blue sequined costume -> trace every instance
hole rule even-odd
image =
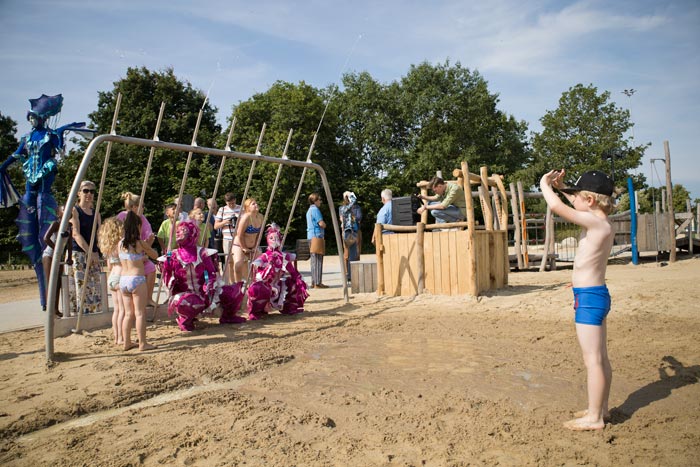
[[[33,123],[33,129],[21,138],[19,147],[0,167],[0,207],[9,207],[17,202],[17,193],[6,174],[7,167],[18,161],[22,163],[22,170],[26,179],[25,192],[19,201],[20,211],[16,221],[19,230],[18,239],[22,246],[22,251],[27,255],[34,267],[39,284],[41,306],[45,309],[46,304],[45,289],[45,281],[41,259],[45,245],[43,239],[45,233],[49,227],[57,218],[56,214],[57,204],[52,193],[52,186],[57,172],[56,153],[64,148],[64,133],[69,130],[81,127],[85,123],[72,123],[54,130],[45,125],[47,119],[58,114],[61,110],[63,99],[60,94],[56,96],[43,95],[37,99],[30,99],[31,109],[26,116]]]

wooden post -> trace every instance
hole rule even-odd
[[[424,238],[425,224],[421,222],[417,224],[416,239],[416,247],[418,276],[417,287],[417,294],[423,294],[425,285],[425,268],[424,245]]]
[[[665,160],[666,172],[666,183],[667,199],[669,219],[670,249],[669,261],[672,263],[676,261],[676,240],[675,217],[673,202],[671,174],[671,167],[669,143],[668,141],[664,141]]]
[[[507,195],[503,181],[501,175],[494,175],[495,181],[501,197],[501,210],[500,214],[501,226],[502,230],[508,230],[508,213],[507,211],[508,207]]]
[[[548,258],[548,254],[550,245],[550,225],[552,221],[552,214],[551,209],[549,205],[547,205],[547,208],[545,220],[545,234],[544,247],[543,251],[540,265],[539,270],[541,272],[545,271]]]
[[[555,233],[555,229],[554,214],[550,212],[550,221],[549,236],[550,240],[549,245],[549,251],[554,254],[555,252],[555,242],[556,238]],[[556,258],[553,254],[551,261],[549,261],[550,271],[556,271]]]
[[[471,191],[471,187],[470,176],[468,168],[468,164],[465,160],[461,164],[464,180],[464,189],[465,199],[467,211],[467,217],[468,229],[473,232],[475,228],[475,224],[473,204],[473,200]]]
[[[382,234],[382,224],[376,223],[374,233],[377,261],[377,295],[381,296],[385,294],[384,269],[384,250]]]
[[[524,191],[523,186],[521,181],[517,182],[518,195],[520,203],[521,227],[522,239],[523,257],[524,267],[526,270],[529,266],[528,243],[528,236],[527,231],[526,216],[524,196]]]
[[[509,184],[511,195],[511,207],[513,214],[514,236],[514,247],[519,271],[523,269],[523,259],[521,249],[521,242],[520,219],[518,208],[518,199],[514,182]]]
[[[421,215],[421,222],[425,224],[427,224],[428,218],[428,210],[426,209]],[[424,196],[428,196],[428,191],[424,184],[423,186],[420,187],[421,195]],[[427,204],[427,202],[423,200],[423,204]]]
[[[689,244],[688,247],[689,248],[688,253],[692,256],[694,252],[693,237],[693,228],[692,209],[690,199],[686,199],[686,206],[688,217],[689,222],[688,223],[688,227],[687,232]]]
[[[487,167],[483,166],[480,169],[481,185],[484,194],[483,197],[480,196],[484,216],[484,221],[486,230],[493,230],[493,213],[491,207],[490,196],[489,192]]]
[[[502,210],[498,191],[496,187],[491,187],[491,194],[494,211],[495,215],[494,216],[494,230],[503,230],[501,223],[501,219],[500,217]]]

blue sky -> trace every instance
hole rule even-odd
[[[129,66],[145,66],[155,71],[173,66],[176,76],[205,91],[210,90],[210,102],[219,109],[218,120],[223,124],[236,103],[265,90],[277,80],[293,82],[304,81],[319,88],[338,82],[342,71],[367,71],[382,83],[400,79],[413,63],[451,61],[479,71],[488,82],[490,91],[500,94],[500,109],[528,122],[532,131],[540,131],[539,119],[549,110],[555,110],[562,93],[579,82],[609,91],[614,102],[631,111],[636,143],[652,142],[640,171],[650,178],[652,174],[650,158],[664,158],[663,141],[669,140],[673,181],[687,187],[694,198],[700,198],[700,172],[696,161],[700,123],[700,1],[540,1],[504,0],[486,1],[450,0],[414,1],[321,1],[155,0],[143,1],[121,0],[0,0],[0,112],[18,121],[18,134],[29,130],[25,117],[29,98],[60,93],[65,97],[61,123],[85,119],[96,108],[98,91],[110,91]],[[664,163],[655,163],[654,184],[664,183]],[[621,92],[625,89],[637,90],[630,99]]]

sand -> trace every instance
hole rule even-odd
[[[148,337],[159,349],[145,353],[120,351],[112,345],[109,329],[56,339],[56,363],[46,366],[41,329],[0,334],[0,434],[0,464],[10,466],[244,465],[249,466],[566,466],[597,465],[696,466],[700,457],[700,327],[699,258],[684,259],[663,268],[653,262],[640,265],[610,264],[607,281],[613,297],[613,310],[608,318],[609,346],[614,373],[611,397],[612,419],[601,432],[569,432],[561,424],[585,406],[585,372],[574,332],[569,270],[511,273],[508,288],[479,298],[430,296],[379,298],[374,294],[357,294],[345,305],[340,289],[313,290],[305,313],[291,317],[275,314],[260,322],[220,326],[214,318],[202,318],[197,331],[184,335],[166,318],[148,327]]]

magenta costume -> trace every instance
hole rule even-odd
[[[253,261],[252,265],[256,267],[255,281],[249,286],[247,309],[250,321],[259,319],[273,309],[279,310],[283,314],[295,314],[303,311],[305,301],[308,296],[307,286],[298,270],[294,266],[295,254],[282,252],[281,236],[279,228],[276,224],[272,224],[267,230],[266,236],[268,247],[265,252]]]
[[[221,307],[220,324],[245,322],[245,318],[235,316],[243,300],[242,282],[226,286],[217,275],[217,266],[212,258],[217,252],[196,246],[200,228],[192,221],[182,221],[177,227],[176,235],[178,247],[165,256],[160,257],[163,279],[171,294],[168,307],[169,314],[177,313],[177,324],[182,331],[193,331],[196,317],[201,313],[213,313],[217,308]]]

